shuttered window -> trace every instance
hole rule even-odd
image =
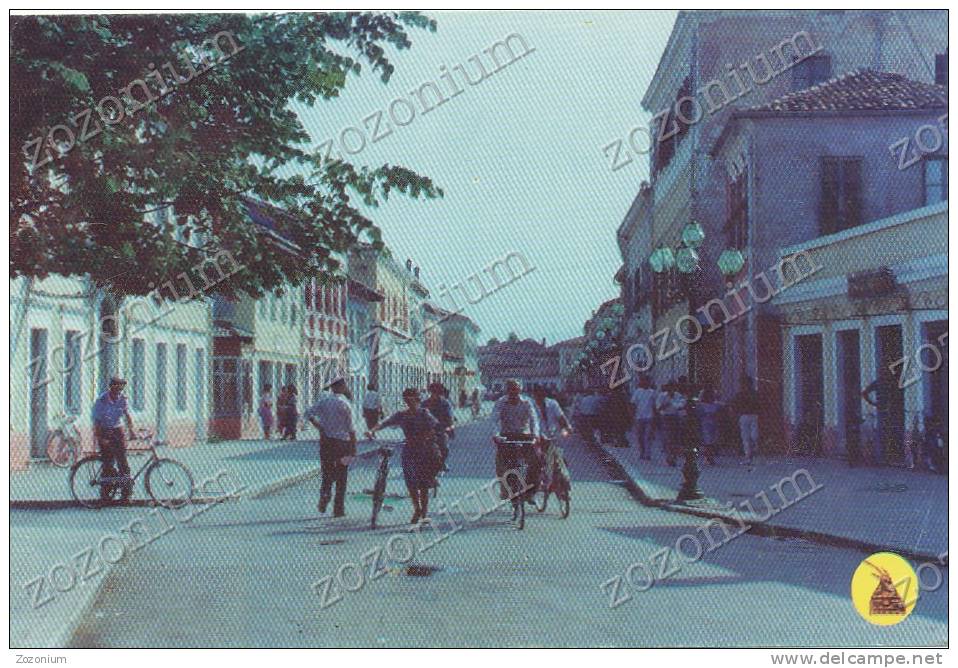
[[[820,231],[822,235],[830,234],[862,224],[862,158],[834,157],[821,157]]]

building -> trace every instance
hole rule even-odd
[[[725,330],[723,358],[738,360],[738,366],[726,365],[721,382],[736,387],[741,372],[754,376],[770,408],[764,426],[769,434],[778,434],[781,406],[785,406],[786,430],[796,404],[783,394],[796,369],[783,366],[781,351],[790,345],[783,337],[777,294],[786,301],[791,293],[804,294],[804,282],[818,280],[818,273],[851,273],[862,263],[857,254],[867,252],[874,240],[856,228],[940,202],[947,197],[947,134],[939,123],[947,113],[947,89],[942,86],[914,81],[900,75],[860,69],[815,87],[733,113],[711,152],[719,163],[734,166],[728,170],[727,223],[748,261],[733,278],[738,294],[715,303],[706,318]],[[913,138],[920,128],[937,131],[938,144],[905,169],[888,148],[900,137]],[[838,268],[815,265],[805,251],[837,236],[861,243],[861,250],[843,242],[847,256],[828,255]],[[810,381],[817,389],[805,392],[805,408],[826,421],[834,407],[820,408],[823,397],[821,383]],[[935,236],[907,241],[917,254],[935,254]],[[805,363],[822,357],[820,349],[808,348]],[[783,259],[795,268],[794,276],[785,277]],[[802,372],[818,377],[820,361]],[[795,249],[802,261],[783,254],[781,249]]]
[[[480,382],[478,350],[478,337],[480,329],[476,323],[463,314],[441,311],[439,322],[444,370],[444,383],[450,391],[450,396],[458,404],[463,394],[470,396],[472,391],[479,388]]]
[[[351,277],[348,281],[348,298],[347,305],[349,349],[348,380],[352,394],[356,420],[361,420],[361,407],[372,376],[371,370],[375,364],[374,353],[378,332],[376,325],[376,312],[379,304],[383,299],[383,295]]]
[[[876,432],[875,409],[861,399],[860,392],[885,368],[895,373],[902,392],[894,409],[901,435],[933,423],[945,427],[948,419],[947,202],[939,202],[781,248],[782,259],[801,254],[819,270],[804,282],[776,295],[773,301],[782,314],[783,407],[786,435],[790,440],[803,421],[813,417],[823,428],[825,452],[845,456],[850,437],[867,439]],[[865,430],[855,433],[863,420]]]
[[[560,390],[564,392],[570,392],[582,389],[583,385],[577,362],[579,356],[586,342],[586,336],[580,336],[558,342],[551,347],[558,356],[560,384]]]
[[[717,263],[724,249],[742,249],[741,227],[727,226],[726,205],[729,179],[726,164],[713,159],[709,152],[734,110],[754,107],[822,84],[846,72],[863,67],[900,74],[921,83],[947,82],[947,15],[939,11],[893,10],[826,10],[712,11],[681,11],[641,105],[656,118],[646,141],[650,142],[651,247],[679,249],[689,223],[698,222],[706,238],[697,251],[699,268],[686,278],[673,266],[653,275],[649,285],[653,332],[676,332],[683,319],[692,316],[708,300],[722,297],[727,287]],[[680,341],[678,351],[668,359],[667,376],[688,375],[692,380],[717,386],[725,398],[738,388],[730,376],[757,371],[726,355],[731,330],[723,329],[690,345]],[[748,323],[750,340],[765,338],[754,318]]]
[[[247,296],[232,298],[218,296],[214,308],[214,343],[211,432],[219,439],[258,438],[262,435],[256,411],[261,396],[270,385],[274,409],[281,387],[288,385],[296,385],[299,411],[315,398],[326,382],[345,368],[347,362],[348,328],[346,309],[347,285],[344,277],[324,281],[314,278],[299,286],[287,285],[257,299]],[[285,211],[261,202],[246,199],[245,203],[251,220],[265,239],[293,255],[301,251],[278,232]]]
[[[31,461],[45,461],[48,432],[57,427],[62,416],[74,416],[86,451],[93,451],[92,408],[97,397],[106,390],[112,375],[127,378],[126,392],[135,426],[153,430],[160,441],[179,448],[206,439],[209,396],[208,383],[212,344],[212,289],[240,269],[227,252],[221,252],[165,283],[146,296],[119,297],[93,285],[84,277],[51,276],[41,280],[20,277],[11,281],[11,388],[18,388],[11,392],[11,469],[25,470]],[[168,223],[167,212],[158,210],[148,221],[159,226]]]
[[[664,383],[676,371],[665,364],[651,365],[651,356],[646,353],[652,333],[652,308],[650,287],[652,276],[648,261],[653,249],[651,241],[652,199],[652,190],[647,182],[643,182],[638,192],[617,231],[616,238],[623,264],[615,277],[621,288],[620,299],[623,307],[621,345],[626,368],[647,369],[658,384]],[[635,386],[639,373],[630,373],[631,387]]]
[[[370,378],[378,387],[386,413],[400,409],[403,405],[401,398],[402,390],[407,387],[424,387],[426,383],[426,356],[424,338],[423,304],[429,293],[419,280],[418,271],[409,260],[405,267],[395,261],[388,249],[378,250],[368,244],[360,244],[350,252],[348,269],[349,277],[369,287],[383,296],[378,304],[374,326],[377,330],[375,338],[372,362],[369,369]]]
[[[544,339],[540,342],[530,339],[521,340],[512,339],[505,341],[478,347],[479,365],[482,383],[486,388],[496,393],[503,393],[505,381],[513,378],[522,382],[524,388],[542,386],[554,391],[558,390],[561,384],[559,369],[559,355],[557,351],[547,346]]]

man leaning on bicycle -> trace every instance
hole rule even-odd
[[[520,457],[528,464],[528,480],[522,483],[530,482],[534,485],[526,496],[526,500],[530,502],[540,477],[539,460],[534,447],[542,438],[537,413],[530,399],[523,395],[520,381],[512,379],[505,382],[506,394],[495,402],[492,414],[494,421],[498,428],[498,434],[493,440],[498,444],[504,441],[523,441],[528,443],[520,448],[506,447],[497,447],[495,463],[497,478],[502,479],[503,474],[515,466]],[[503,486],[500,493],[503,499],[507,498],[507,492]]]
[[[125,421],[130,438],[134,438],[134,426],[128,409],[127,398],[122,394],[127,382],[121,378],[113,377],[109,383],[109,389],[98,397],[93,407],[92,416],[94,435],[102,456],[104,476],[112,476],[114,471],[128,478],[130,473],[130,467],[127,460],[125,435],[121,426],[121,420]],[[123,486],[122,500],[126,501],[130,495],[132,486],[129,482]],[[101,486],[102,496],[109,496],[109,486]]]

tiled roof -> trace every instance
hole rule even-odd
[[[896,111],[946,108],[948,103],[946,87],[912,80],[902,75],[865,69],[850,72],[807,89],[785,95],[768,103],[743,109],[738,115],[748,115],[752,112],[813,112]]]

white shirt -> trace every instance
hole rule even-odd
[[[545,415],[543,415],[538,403],[535,403],[537,415],[539,421],[544,435],[552,437],[561,427],[565,416],[558,402],[554,399],[546,397],[544,401],[545,407]]]
[[[531,401],[526,397],[520,394],[519,401],[515,404],[509,403],[509,396],[504,396],[497,400],[494,406],[492,414],[495,422],[500,426],[500,432],[508,432],[529,433],[535,436],[539,436],[540,432],[538,416]]]
[[[381,399],[379,393],[374,390],[367,390],[362,406],[364,410],[381,410]]]
[[[309,420],[315,417],[319,423],[321,433],[327,437],[347,441],[351,439],[354,431],[352,417],[352,410],[350,402],[343,394],[325,392],[317,403],[305,411],[303,415],[304,419]]]
[[[657,397],[657,391],[651,388],[643,388],[639,387],[631,394],[631,402],[635,407],[635,412],[634,417],[636,420],[643,419],[652,419]]]

